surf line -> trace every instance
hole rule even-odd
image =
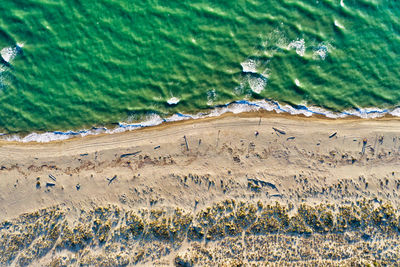
[[[68,131],[64,132],[60,131],[37,133],[34,132],[23,137],[16,135],[0,134],[2,140],[8,141],[31,142],[48,142],[58,140],[63,140],[75,137],[83,137],[87,135],[95,135],[103,133],[111,134],[126,131],[130,131],[141,128],[158,125],[163,123],[191,119],[198,119],[210,117],[217,117],[225,113],[232,113],[236,114],[246,112],[258,111],[262,110],[279,113],[288,113],[294,115],[303,115],[307,117],[315,115],[319,115],[334,119],[352,116],[359,117],[364,119],[381,117],[388,115],[400,117],[400,106],[393,109],[387,109],[371,108],[347,110],[340,113],[331,111],[318,107],[312,106],[308,107],[303,105],[293,106],[286,104],[282,104],[276,101],[268,99],[254,101],[244,100],[235,101],[227,104],[216,106],[209,110],[192,115],[188,114],[176,113],[166,118],[162,118],[159,114],[154,113],[149,115],[146,119],[141,122],[135,123],[128,123],[120,122],[117,127],[113,129],[109,129],[105,127],[93,127],[87,130],[73,131]]]

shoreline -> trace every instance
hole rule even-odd
[[[135,133],[138,132],[151,132],[160,130],[188,125],[218,121],[227,118],[241,118],[276,119],[286,119],[296,121],[311,122],[317,122],[333,124],[339,124],[352,122],[357,123],[380,122],[384,121],[387,122],[396,121],[400,122],[400,117],[394,116],[388,114],[382,117],[367,118],[367,119],[355,116],[351,116],[340,118],[329,118],[322,115],[317,115],[307,116],[300,114],[277,113],[274,111],[258,110],[260,111],[248,111],[239,113],[227,112],[217,116],[213,116],[197,118],[190,118],[182,120],[170,121],[166,121],[159,124],[139,127],[122,131],[110,132],[105,132],[83,135],[73,135],[69,138],[65,139],[47,141],[43,142],[37,141],[31,141],[27,142],[19,141],[12,141],[0,139],[0,147],[4,145],[30,145],[39,146],[55,144],[60,144],[68,142],[83,141],[87,139],[94,139],[112,135],[117,136]]]
[[[341,113],[336,113],[316,107],[298,106],[297,109],[289,105],[282,106],[278,102],[270,100],[254,101],[241,100],[214,107],[207,112],[201,112],[193,115],[177,113],[166,118],[162,118],[156,114],[149,115],[148,119],[137,123],[119,123],[118,126],[112,129],[108,129],[107,126],[103,127],[94,127],[90,130],[68,131],[64,132],[60,131],[46,132],[33,132],[22,137],[17,134],[2,134],[0,137],[0,144],[4,142],[9,143],[31,143],[35,142],[40,143],[56,142],[74,139],[78,137],[97,136],[105,134],[113,134],[147,128],[151,128],[164,125],[174,125],[177,123],[187,121],[199,121],[207,119],[218,119],[227,116],[239,116],[242,114],[250,114],[241,116],[259,116],[260,113],[262,117],[290,117],[294,119],[317,119],[334,121],[335,120],[393,120],[400,119],[400,108],[397,107],[391,110],[383,109],[369,109],[344,111]]]

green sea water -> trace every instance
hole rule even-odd
[[[163,117],[176,113],[192,114],[223,104],[242,99],[252,100],[269,99],[295,106],[300,105],[315,106],[336,112],[357,108],[395,109],[400,103],[400,1],[392,0],[302,0],[249,0],[211,1],[191,0],[167,1],[145,0],[141,1],[115,0],[82,1],[36,0],[2,0],[0,7],[0,48],[3,57],[0,69],[0,133],[22,133],[77,129],[141,120],[147,115],[156,113]]]

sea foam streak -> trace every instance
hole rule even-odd
[[[307,117],[315,115],[319,115],[334,119],[352,116],[363,118],[375,118],[382,117],[386,115],[390,115],[400,117],[400,107],[392,109],[379,109],[371,108],[347,110],[340,113],[331,111],[318,107],[313,106],[309,107],[301,105],[294,107],[287,104],[280,104],[279,102],[265,99],[266,100],[253,101],[243,100],[237,101],[224,105],[217,106],[206,112],[201,112],[193,115],[178,113],[166,118],[162,118],[159,114],[150,114],[143,122],[133,123],[120,123],[115,129],[108,129],[104,127],[96,128],[95,127],[89,130],[74,131],[60,132],[60,131],[40,133],[32,133],[24,137],[14,135],[0,134],[3,140],[9,141],[30,142],[38,142],[43,143],[58,140],[63,140],[78,136],[83,137],[89,135],[96,135],[102,133],[106,133],[110,134],[133,130],[145,127],[160,125],[165,122],[170,122],[191,119],[197,119],[211,117],[216,117],[226,113],[232,113],[236,114],[245,112],[262,111],[262,110],[279,113],[286,113],[294,115],[303,115]]]

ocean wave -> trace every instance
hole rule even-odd
[[[242,67],[242,72],[255,73],[257,73],[257,65],[258,63],[253,59],[245,59],[247,60],[241,63],[240,63]]]
[[[17,43],[15,47],[6,47],[1,49],[0,52],[0,89],[3,89],[7,84],[6,77],[6,72],[10,70],[11,63],[20,52],[21,54],[22,48],[25,45],[22,43]]]
[[[67,131],[65,132],[59,131],[40,133],[32,133],[23,137],[16,135],[0,134],[2,140],[7,141],[16,141],[25,143],[32,142],[44,143],[54,141],[64,140],[75,137],[83,137],[88,135],[111,134],[134,130],[146,127],[155,126],[167,122],[172,122],[193,119],[197,119],[220,116],[226,113],[230,113],[237,114],[246,112],[265,111],[280,113],[285,113],[293,115],[302,115],[308,117],[316,115],[323,116],[327,118],[334,119],[349,117],[353,116],[364,119],[381,117],[388,115],[400,117],[400,106],[392,109],[367,108],[346,110],[342,112],[335,112],[322,108],[314,106],[308,107],[304,105],[293,106],[286,104],[281,104],[277,101],[265,99],[256,101],[241,100],[222,105],[216,106],[212,109],[206,112],[200,112],[196,114],[189,114],[177,113],[164,119],[159,114],[150,114],[141,122],[133,123],[120,122],[114,129],[109,129],[105,127],[93,127],[92,129],[76,131]]]
[[[25,45],[22,43],[17,43],[15,47],[6,47],[0,50],[0,54],[3,60],[8,63],[12,63],[10,62],[21,52],[22,48]]]
[[[167,100],[167,103],[170,105],[175,105],[179,103],[180,101],[180,99],[176,97],[171,97],[171,98]]]
[[[334,25],[337,27],[341,29],[345,29],[345,27],[336,20],[334,20]]]

